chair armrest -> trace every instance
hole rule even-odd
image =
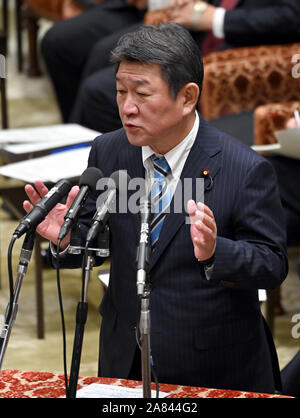
[[[293,44],[239,48],[232,50],[227,50],[210,53],[204,57],[204,74],[203,89],[201,97],[200,111],[207,120],[222,116],[254,109],[260,105],[276,102],[286,102],[300,100],[300,86],[299,79],[293,77],[292,69],[295,64],[292,60],[293,55],[300,52],[300,43]]]
[[[37,18],[41,17],[47,19],[51,21],[57,21],[73,17],[79,14],[86,9],[82,6],[75,0],[23,0],[29,9]],[[96,4],[101,2],[104,0],[96,0]]]
[[[23,0],[23,4],[24,2],[28,7],[30,11],[34,13],[37,17],[41,17],[52,21],[56,21],[62,19],[62,1],[60,0]]]
[[[298,108],[300,108],[300,101],[294,101],[296,102],[278,103],[272,103],[267,105],[256,107],[254,114],[254,143],[257,145],[261,145],[275,143],[277,142],[275,135],[275,131],[280,130],[285,128],[287,122],[293,115],[293,111]]]

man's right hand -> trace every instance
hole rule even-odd
[[[292,118],[288,120],[286,126],[288,129],[292,129],[296,127],[297,125],[296,119],[294,118]]]
[[[73,186],[67,197],[66,204],[58,204],[49,212],[44,221],[39,224],[36,230],[41,236],[49,240],[55,244],[57,244],[57,240],[60,229],[64,221],[64,217],[79,191],[79,186]],[[24,201],[23,204],[24,209],[27,213],[31,211],[34,205],[35,205],[48,193],[48,189],[43,182],[38,180],[34,182],[35,188],[30,185],[25,185],[25,191],[29,199]],[[61,250],[65,249],[68,245],[70,240],[70,232],[62,241],[60,247]]]

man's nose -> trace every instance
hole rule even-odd
[[[122,108],[123,114],[128,115],[133,114],[137,114],[138,112],[138,108],[136,103],[132,97],[133,96],[128,95],[127,96],[124,100]]]

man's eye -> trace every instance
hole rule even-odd
[[[127,91],[121,89],[117,89],[117,93],[119,94],[123,94]]]

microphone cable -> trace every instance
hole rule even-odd
[[[63,352],[63,360],[64,376],[65,384],[66,396],[68,399],[70,392],[70,386],[68,377],[67,364],[67,355],[66,332],[66,328],[65,323],[63,303],[61,287],[60,274],[60,259],[59,252],[61,240],[58,240],[57,247],[57,251],[56,257],[57,261],[56,268],[56,273],[57,287],[59,303],[61,319],[62,332]],[[82,282],[81,299],[83,302],[84,298],[85,282],[84,269],[82,267]],[[86,261],[88,249],[86,244],[82,264],[84,268]]]
[[[14,293],[14,282],[13,278],[12,261],[12,252],[14,244],[17,238],[14,234],[13,236],[8,247],[8,253],[7,260],[8,266],[9,286],[9,292],[10,292],[8,308],[7,313],[6,311],[5,316],[9,321],[12,314],[13,305]],[[0,348],[2,351],[2,348],[4,343],[4,339],[0,338]]]
[[[8,316],[9,317],[10,317],[12,309],[13,300],[14,296],[14,281],[13,277],[12,260],[12,253],[15,242],[17,238],[17,236],[15,234],[13,235],[8,248],[8,259],[7,257],[8,267],[9,284],[10,298]]]
[[[86,287],[85,272],[86,263],[88,256],[88,247],[89,243],[87,242],[86,242],[83,254],[82,267],[82,280],[81,297],[81,302],[84,302],[85,288]]]
[[[59,304],[61,319],[62,332],[63,350],[63,360],[64,376],[66,392],[66,397],[67,397],[69,389],[68,381],[67,366],[66,340],[66,331],[64,313],[63,303],[62,296],[60,281],[60,257],[59,253],[60,247],[60,240],[58,240],[57,246],[57,250],[56,259],[57,257],[56,272],[57,288],[58,294]]]

